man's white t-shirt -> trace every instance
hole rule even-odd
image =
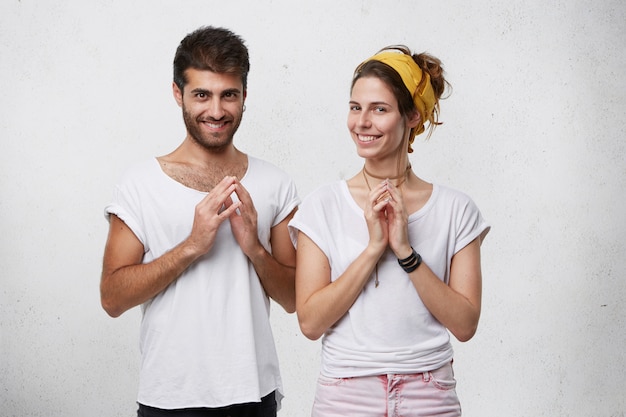
[[[269,319],[270,302],[251,263],[242,251],[232,235],[229,220],[220,225],[213,248],[187,269],[181,276],[155,297],[142,305],[142,320],[140,332],[141,368],[138,400],[141,404],[164,409],[200,407],[218,407],[256,401],[275,390],[279,404],[282,397],[282,386],[278,361]],[[105,209],[105,215],[114,214],[125,222],[145,247],[144,264],[156,259],[188,237],[192,228],[195,206],[208,194],[187,187],[174,180],[163,172],[158,161],[153,158],[137,165],[128,170],[115,190],[113,200]],[[258,233],[261,242],[270,253],[270,230],[287,217],[299,202],[294,184],[284,172],[267,162],[248,156],[248,169],[241,181],[250,194],[258,215]]]

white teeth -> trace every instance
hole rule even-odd
[[[224,123],[220,124],[215,124],[207,122],[206,123],[210,128],[214,129],[218,129],[224,126]]]
[[[377,138],[374,136],[365,136],[359,135],[359,140],[360,140],[364,142],[369,142],[374,140]]]

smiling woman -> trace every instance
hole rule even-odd
[[[452,368],[452,350],[448,330],[463,342],[471,339],[476,330],[481,308],[481,286],[480,245],[490,228],[471,199],[461,192],[424,181],[415,174],[408,158],[414,138],[429,128],[431,132],[438,123],[439,100],[447,86],[439,60],[428,55],[411,55],[407,47],[388,47],[358,66],[353,77],[347,125],[359,156],[366,160],[362,170],[350,179],[322,187],[307,197],[289,225],[297,236],[296,305],[301,330],[310,339],[322,337],[322,366],[313,407],[313,417],[353,415],[378,417],[388,415],[427,416],[433,415],[460,416]]]
[[[399,150],[404,144],[405,130],[415,127],[420,120],[418,113],[414,112],[410,118],[404,123],[402,115],[399,110],[396,100],[392,92],[383,81],[375,77],[365,77],[358,80],[353,87],[350,103],[350,109],[348,117],[348,128],[357,147],[357,153],[362,157],[368,159],[368,157],[377,162],[389,157],[395,158]],[[397,172],[391,172],[384,178],[395,176]]]

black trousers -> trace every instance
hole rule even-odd
[[[171,416],[180,417],[277,417],[277,405],[274,391],[268,395],[262,398],[260,403],[255,402],[251,403],[239,404],[217,408],[193,408],[168,410],[151,407],[140,404],[137,413],[137,417],[167,417]]]

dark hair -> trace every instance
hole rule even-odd
[[[181,41],[176,51],[173,64],[173,80],[182,92],[187,81],[185,75],[185,71],[190,68],[201,70],[207,70],[217,73],[237,74],[241,76],[244,92],[247,87],[247,77],[250,68],[248,50],[241,38],[228,29],[205,26],[190,33]]]
[[[417,111],[411,94],[405,85],[399,73],[390,66],[380,61],[371,60],[359,66],[354,75],[351,86],[351,92],[357,80],[363,77],[375,77],[387,84],[398,101],[399,111],[402,116],[407,117]],[[441,124],[438,122],[439,108],[439,100],[442,96],[445,90],[451,88],[450,84],[446,81],[441,61],[437,58],[426,53],[415,54],[411,54],[410,49],[403,45],[395,45],[384,48],[379,52],[387,50],[398,50],[407,55],[411,56],[416,63],[421,69],[429,74],[436,101],[433,111],[433,118],[434,122],[430,124],[428,128],[430,136],[436,125]],[[422,119],[421,123],[427,122]]]

